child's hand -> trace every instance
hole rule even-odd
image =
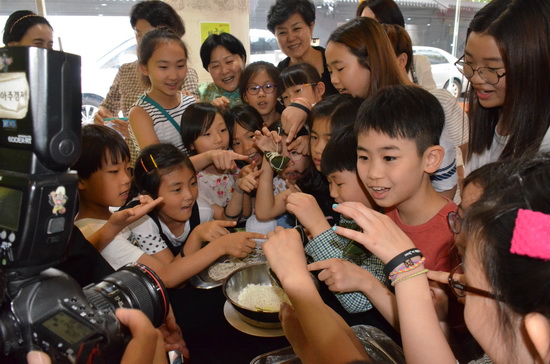
[[[234,160],[247,160],[249,156],[242,155],[229,150],[212,150],[205,153],[209,153],[209,158],[211,162],[217,169],[222,170],[232,170],[237,167]]]
[[[268,241],[262,244],[262,248],[266,256],[270,266],[276,274],[284,287],[288,284],[292,284],[292,281],[298,282],[298,277],[306,277],[310,279],[304,250],[299,232],[295,229],[285,229],[278,227],[272,232],[268,233]]]
[[[256,166],[256,170],[237,180],[237,187],[243,191],[247,193],[250,193],[257,189],[259,184],[259,178],[263,171],[263,169],[258,170]]]
[[[216,106],[220,112],[222,114],[228,110],[230,106],[230,100],[224,96],[222,96],[217,98],[212,101],[212,105]]]
[[[263,152],[277,152],[282,153],[282,148],[278,145],[282,140],[279,134],[275,131],[269,131],[269,129],[263,126],[262,131],[255,130],[255,135],[253,139],[257,147]]]
[[[309,230],[312,235],[316,236],[330,228],[325,216],[314,197],[311,195],[299,192],[295,192],[286,197],[286,209],[297,217],[300,222],[305,228]]]
[[[296,135],[301,129],[305,125],[308,115],[305,111],[297,107],[286,107],[281,114],[281,123],[284,130],[287,135],[286,143],[288,144],[292,142],[296,136]],[[298,100],[293,102],[303,103]],[[305,103],[304,106],[309,107]]]
[[[201,241],[212,241],[230,233],[226,228],[235,226],[237,222],[236,221],[216,220],[206,222],[199,225],[193,230],[194,234],[197,234],[198,239]]]
[[[154,200],[148,195],[139,195],[140,204],[131,208],[130,208],[115,212],[111,215],[108,221],[112,225],[120,228],[121,230],[130,224],[136,221],[148,213],[161,203],[164,199],[162,196]]]
[[[308,135],[303,135],[298,137],[288,145],[288,150],[291,151],[295,151],[303,155],[309,155],[309,143],[310,139]]]
[[[315,262],[308,265],[308,269],[311,271],[322,270],[318,276],[319,280],[324,281],[332,292],[352,292],[361,291],[365,284],[370,279],[378,279],[367,270],[362,268],[359,266],[346,260],[337,258],[333,258],[327,260]]]
[[[185,90],[180,90],[180,93],[186,96],[190,96],[194,97],[195,100],[197,104],[198,102],[199,104],[200,100],[197,96],[198,95],[193,94],[193,92]]]
[[[236,232],[234,233],[228,234],[221,237],[212,242],[216,244],[221,244],[224,250],[224,254],[228,254],[239,258],[243,258],[247,256],[256,247],[256,243],[253,239],[264,239],[267,237],[263,234],[248,232]]]
[[[334,208],[334,210],[351,219],[353,219],[362,230],[362,232],[349,229],[338,226],[335,230],[336,233],[363,245],[372,252],[384,263],[386,263],[404,251],[415,247],[413,243],[407,235],[387,216],[373,210],[358,202],[346,202]]]
[[[242,168],[241,169],[239,173],[239,178],[242,178],[251,173],[256,171],[258,168],[256,162],[257,161],[253,161],[249,164],[248,164]]]

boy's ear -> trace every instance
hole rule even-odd
[[[145,76],[149,76],[148,69],[147,71],[147,66],[140,63],[139,64],[139,69],[141,73]]]
[[[83,179],[79,177],[78,180],[78,187],[77,185],[78,190],[85,190],[86,188],[86,180]]]
[[[544,362],[548,362],[550,359],[550,323],[546,317],[539,313],[528,313],[524,319],[524,323],[527,334],[533,346]]]
[[[316,92],[318,93],[321,98],[324,94],[326,89],[326,87],[324,83],[325,82],[319,81],[315,87]]]
[[[423,157],[425,161],[424,170],[427,173],[431,174],[435,172],[439,169],[440,165],[443,160],[445,152],[443,147],[439,145],[435,145],[429,147],[424,153]]]

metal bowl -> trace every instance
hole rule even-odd
[[[253,310],[238,304],[238,297],[241,291],[249,284],[254,284],[272,286],[277,286],[278,284],[269,272],[269,264],[266,262],[246,266],[236,270],[227,277],[223,284],[222,289],[225,296],[230,303],[236,310],[242,320],[251,325],[263,328],[281,328],[281,323],[278,316],[280,312],[271,311]],[[319,290],[319,280],[312,274],[310,274],[315,285]]]
[[[281,324],[278,317],[279,312],[271,311],[254,310],[245,307],[238,304],[238,297],[241,291],[249,284],[255,284],[271,286],[276,286],[276,283],[268,271],[269,267],[267,263],[260,263],[247,266],[238,269],[229,275],[224,282],[222,290],[226,298],[236,310],[243,321],[257,327],[266,328],[280,328]]]

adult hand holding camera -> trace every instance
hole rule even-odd
[[[164,345],[163,336],[160,331],[156,330],[149,319],[142,311],[135,309],[117,309],[115,313],[120,322],[130,330],[132,337],[126,348],[120,363],[123,364],[148,364],[152,363],[156,364],[167,363]],[[27,354],[27,364],[51,364],[51,359],[46,353],[38,351],[32,351]],[[182,354],[189,356],[184,343]],[[168,316],[167,321],[171,317]]]
[[[117,317],[123,325],[127,326],[133,336],[127,346],[120,364],[136,364],[141,363],[145,364],[152,363],[167,363],[162,334],[154,328],[151,322],[142,311],[135,309],[117,309],[115,313]]]

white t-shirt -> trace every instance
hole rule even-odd
[[[143,251],[137,246],[133,244],[134,240],[131,230],[128,228],[124,228],[100,253],[115,270],[116,270],[129,263],[137,262],[139,258],[143,255]],[[107,220],[88,218],[75,221],[75,225],[80,229],[85,238],[90,236],[101,228],[107,221]]]
[[[466,176],[472,171],[484,165],[497,161],[505,147],[508,140],[508,136],[502,136],[498,134],[495,129],[495,132],[492,143],[489,149],[480,154],[473,154],[467,164],[465,170]],[[542,141],[539,151],[550,151],[550,128],[546,133]]]
[[[135,239],[139,245],[140,249],[149,255],[155,254],[169,247],[168,246],[161,236],[157,225],[152,218],[146,215],[129,226]],[[175,236],[165,223],[159,219],[162,231],[172,244],[177,247],[183,244],[190,233],[190,221],[185,222],[183,233],[179,236]],[[199,207],[200,223],[211,221],[213,218],[212,210],[210,206],[197,201]]]

